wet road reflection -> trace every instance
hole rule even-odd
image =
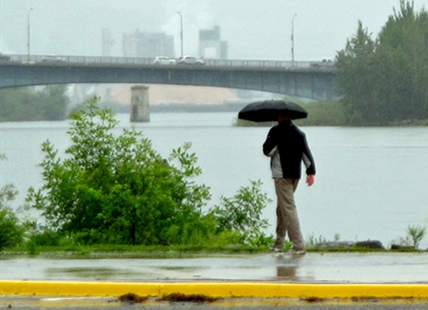
[[[304,274],[303,272],[299,272],[300,263],[301,263],[304,257],[303,255],[295,255],[279,254],[276,258],[277,279],[282,280],[288,282],[302,282],[302,281],[306,282],[315,280],[314,278]]]
[[[234,280],[255,281],[314,282],[394,283],[392,282],[404,283],[427,282],[428,253],[308,253],[302,256],[296,255],[262,253],[260,254],[214,255],[207,257],[155,259],[129,258],[91,259],[54,259],[19,257],[0,259],[0,274],[1,280],[59,280],[72,281],[76,280],[85,281],[97,280],[104,281],[177,281],[181,280],[198,281]]]

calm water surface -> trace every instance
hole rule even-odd
[[[297,204],[304,236],[323,237],[331,241],[337,233],[345,241],[379,240],[386,246],[399,237],[405,236],[408,225],[428,225],[428,188],[426,179],[428,150],[428,128],[352,128],[330,127],[303,127],[314,156],[318,171],[315,184],[309,188],[301,181],[296,193]],[[262,180],[264,190],[274,200],[275,196],[269,168],[269,159],[262,154],[261,147],[269,128],[238,128],[231,125],[237,113],[152,113],[150,123],[129,123],[129,114],[120,114],[116,117],[121,121],[117,131],[134,126],[152,141],[154,148],[167,158],[170,151],[186,142],[192,142],[192,151],[197,154],[199,166],[203,169],[203,175],[197,180],[210,186],[212,195],[211,205],[217,202],[220,196],[232,197],[241,186],[248,186],[251,180]],[[14,208],[23,203],[28,186],[40,187],[41,171],[37,166],[42,160],[41,143],[49,138],[62,155],[71,142],[66,132],[69,127],[69,121],[55,122],[36,122],[0,123],[0,152],[7,156],[9,160],[0,162],[1,170],[0,186],[12,182],[19,191],[19,198],[13,204]],[[274,234],[275,212],[275,201],[266,207],[264,215],[272,224],[267,232]],[[422,248],[428,247],[428,236],[421,243]]]

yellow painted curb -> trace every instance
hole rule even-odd
[[[172,283],[100,282],[66,282],[44,281],[0,281],[0,295],[67,296],[120,296],[128,293],[132,293],[142,296],[161,296],[173,293],[192,294],[202,294],[208,296],[229,298],[234,297],[275,298],[407,298],[428,299],[428,284],[301,284],[279,283],[231,282],[195,283]]]

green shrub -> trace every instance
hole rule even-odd
[[[236,231],[232,231],[226,230],[228,231],[223,231],[217,234],[212,242],[219,246],[236,245],[244,244],[243,243],[243,235]]]
[[[261,245],[256,241],[259,240],[262,244],[266,243],[265,238],[267,238],[262,230],[268,227],[268,221],[262,218],[262,212],[266,205],[271,202],[266,193],[261,193],[261,180],[257,181],[251,181],[251,185],[247,187],[241,187],[236,195],[230,198],[222,197],[220,204],[215,206],[211,211],[217,222],[217,233],[228,232],[236,232],[240,238],[240,244],[246,244]]]
[[[59,246],[63,237],[57,232],[47,229],[46,230],[32,234],[29,238],[29,243],[33,243],[36,246]]]
[[[259,246],[271,243],[272,239],[266,236],[262,230],[267,227],[267,220],[261,218],[262,209],[271,201],[260,189],[262,182],[251,182],[251,186],[241,188],[233,198],[221,197],[221,204],[206,213],[202,211],[210,198],[209,187],[195,183],[194,177],[201,175],[201,168],[196,166],[197,158],[195,154],[190,152],[191,143],[186,143],[181,147],[172,150],[168,160],[164,159],[152,148],[151,141],[135,130],[124,129],[122,134],[114,134],[112,131],[118,123],[111,111],[100,109],[97,105],[98,99],[94,98],[84,103],[86,107],[73,116],[74,121],[68,132],[72,142],[63,159],[59,157],[58,152],[49,141],[43,142],[42,147],[45,157],[40,165],[43,170],[43,186],[39,189],[30,188],[27,197],[28,206],[41,211],[46,223],[46,228],[31,237],[31,243],[35,246],[59,244],[62,236],[75,245],[106,244],[161,245],[180,245],[201,246],[218,242],[225,243],[224,236],[215,236],[219,234],[237,235],[229,242]]]
[[[19,224],[19,220],[10,209],[4,208],[0,208],[0,250],[1,252],[4,248],[18,246],[23,240],[23,234],[24,232],[22,228]]]
[[[20,223],[18,218],[13,211],[7,204],[10,201],[14,199],[17,194],[17,192],[11,184],[8,184],[0,189],[0,250],[1,252],[4,248],[13,247],[20,244],[23,240],[24,233],[24,229]]]
[[[426,227],[417,225],[413,226],[412,225],[407,227],[407,234],[410,239],[412,242],[412,246],[416,249],[418,249],[420,243],[424,237],[426,233]]]
[[[72,126],[68,132],[72,142],[63,159],[58,156],[58,152],[49,141],[43,142],[42,147],[45,157],[40,165],[43,170],[43,185],[38,191],[31,187],[26,200],[30,206],[41,211],[46,220],[47,228],[72,237],[75,241],[84,244],[103,243],[157,245],[180,244],[202,239],[209,235],[210,225],[203,219],[202,208],[210,197],[209,188],[195,183],[193,178],[201,173],[201,169],[196,166],[197,156],[189,151],[190,143],[172,151],[168,162],[153,149],[150,140],[134,129],[124,129],[122,134],[116,135],[112,131],[118,123],[110,110],[102,110],[97,105],[98,99],[94,98],[85,102],[86,108],[74,115]]]

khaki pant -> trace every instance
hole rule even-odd
[[[276,235],[277,235],[274,247],[283,249],[285,237],[287,233],[292,245],[292,249],[297,250],[304,250],[305,246],[300,227],[298,216],[294,199],[294,193],[297,187],[299,180],[290,178],[285,179],[281,178],[274,178],[277,198],[277,218]]]

